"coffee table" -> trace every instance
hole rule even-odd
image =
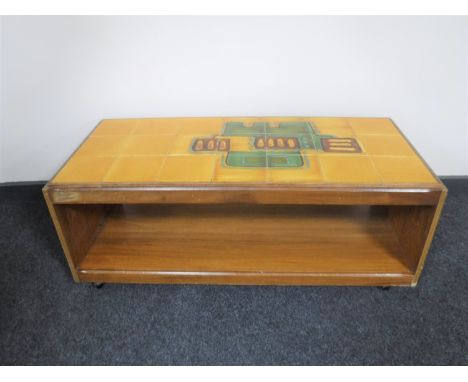
[[[171,118],[102,120],[46,186],[43,191],[74,280],[79,282],[336,285],[415,286],[420,276],[447,193],[446,189],[391,120],[384,118],[231,117],[227,118]]]

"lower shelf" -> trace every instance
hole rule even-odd
[[[78,276],[81,281],[118,282],[151,282],[237,284],[410,285],[414,273],[405,261],[398,237],[392,225],[387,207],[365,206],[270,206],[248,205],[239,206],[217,205],[116,205],[108,214],[89,249],[78,265]]]

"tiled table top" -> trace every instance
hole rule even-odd
[[[272,183],[309,184],[353,184],[374,185],[433,184],[438,182],[390,120],[381,118],[311,118],[307,117],[261,118],[240,118],[183,118],[104,120],[95,129],[52,180],[52,184],[161,183]]]

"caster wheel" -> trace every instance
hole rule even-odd
[[[383,291],[386,291],[390,290],[391,287],[389,286],[381,286],[383,287],[379,287],[377,288]]]
[[[102,283],[93,283],[93,285],[96,289],[100,289],[106,284]]]

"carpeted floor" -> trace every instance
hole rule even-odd
[[[213,286],[105,285],[101,290],[86,284],[73,283],[38,185],[0,187],[0,364],[73,364],[308,364],[312,365],[373,364],[383,365],[404,364],[468,364],[468,180],[448,179],[449,197],[418,288],[392,288],[385,292],[376,288],[346,287],[257,287]]]

